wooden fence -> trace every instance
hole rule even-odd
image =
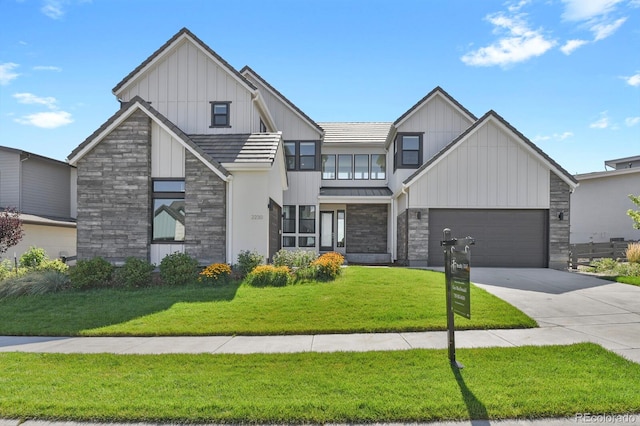
[[[571,268],[576,270],[579,265],[588,265],[596,259],[608,258],[613,259],[622,259],[626,258],[626,251],[628,244],[635,241],[610,241],[612,242],[596,243],[571,244],[570,247],[571,254],[570,258]]]

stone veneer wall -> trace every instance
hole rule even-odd
[[[226,183],[192,154],[187,151],[185,161],[185,252],[195,258],[203,265],[214,263],[226,263]]]
[[[568,268],[568,264],[570,253],[570,187],[554,173],[550,171],[550,198],[549,221],[549,268],[562,270]],[[559,219],[559,212],[563,212],[563,220]]]
[[[150,211],[150,145],[151,135],[150,118],[138,110],[107,136],[78,162],[77,173],[77,253],[78,259],[88,259],[100,256],[111,262],[120,263],[130,256],[149,260],[149,246],[151,234]]]
[[[402,265],[405,265],[407,262],[407,250],[408,244],[407,240],[408,234],[408,210],[405,210],[397,216],[397,239],[396,243],[397,255],[397,262]]]
[[[387,253],[387,238],[388,204],[347,204],[346,227],[347,232],[346,239],[347,253]]]
[[[407,256],[409,266],[428,266],[429,226],[429,209],[425,208],[413,208],[408,210],[408,233]],[[420,212],[420,218],[417,217]]]

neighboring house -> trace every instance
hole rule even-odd
[[[0,146],[0,209],[11,207],[18,209],[23,223],[24,237],[18,245],[10,248],[6,253],[0,254],[0,258],[18,258],[31,246],[43,247],[50,258],[58,258],[64,256],[76,256],[76,223],[74,218],[76,209],[75,168],[66,163],[17,149]]]
[[[608,242],[614,239],[620,239],[636,241],[640,239],[640,230],[634,229],[632,220],[627,214],[627,210],[638,208],[629,199],[629,195],[640,195],[640,156],[636,156],[606,161],[604,166],[614,168],[612,170],[575,175],[580,184],[571,195],[572,215],[570,240],[572,244],[595,242]]]
[[[168,252],[183,251],[203,262],[235,262],[240,251],[253,249],[270,258],[279,248],[342,252],[350,262],[383,263],[396,262],[415,266],[442,265],[442,228],[451,227],[454,237],[475,236],[472,259],[475,266],[514,266],[566,268],[569,255],[569,195],[577,183],[573,177],[492,110],[478,119],[442,89],[437,87],[393,122],[357,123],[317,123],[249,67],[237,71],[187,29],[182,29],[112,89],[122,107],[69,155],[69,163],[78,167],[78,258],[102,256],[117,264],[134,255],[157,264]]]

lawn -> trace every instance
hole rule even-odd
[[[227,355],[143,355],[0,353],[0,418],[24,418],[134,422],[240,422],[244,423],[411,422],[452,419],[571,417],[578,413],[640,413],[640,366],[591,343],[568,346],[465,349],[457,350],[458,359],[466,366],[460,371],[449,366],[446,350],[417,350],[384,352]]]
[[[618,276],[614,277],[611,277],[611,280],[616,282],[629,284],[633,285],[640,286],[640,276]]]
[[[163,287],[134,290],[105,289],[86,291],[73,291],[37,296],[27,296],[0,300],[0,335],[128,336],[173,335],[259,335],[446,330],[444,274],[438,272],[403,268],[385,268],[349,266],[336,281],[307,283],[284,287],[258,288],[236,283],[217,287],[194,286],[184,287]],[[472,320],[456,317],[456,326],[460,329],[521,328],[537,326],[536,322],[512,306],[477,287],[471,287]]]

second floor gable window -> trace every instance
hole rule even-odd
[[[289,171],[314,171],[318,170],[318,148],[319,144],[315,141],[286,141],[284,144],[287,169]]]
[[[422,133],[407,133],[405,134],[399,133],[395,141],[394,154],[394,165],[396,169],[401,168],[415,169],[419,168],[422,163]]]
[[[230,102],[211,102],[211,127],[231,127],[230,120]]]

